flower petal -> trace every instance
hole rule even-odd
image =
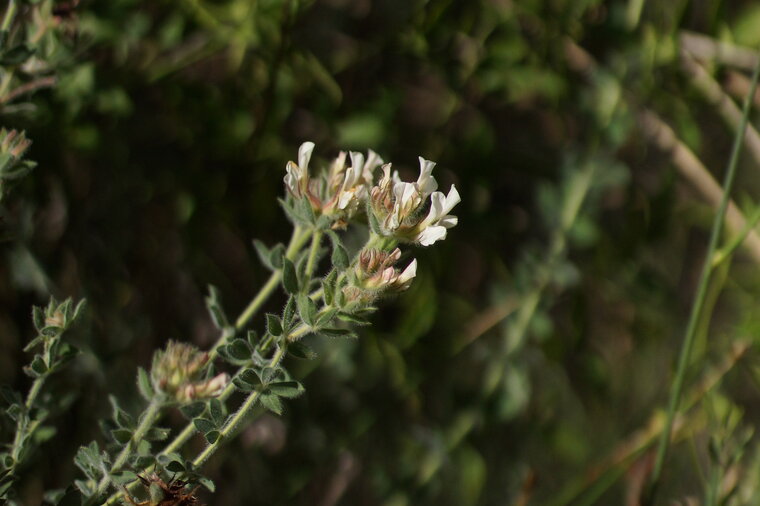
[[[299,149],[298,156],[298,164],[301,169],[305,171],[308,169],[309,162],[315,145],[313,142],[307,141],[302,144]]]
[[[413,259],[412,261],[397,278],[397,282],[403,284],[409,282],[416,276],[417,264],[417,260]]]
[[[460,196],[454,185],[452,185],[446,198],[442,211],[442,215],[448,214],[461,200]]]
[[[436,190],[438,186],[437,182],[432,175],[432,171],[436,164],[436,163],[425,159],[419,156],[420,170],[420,176],[418,177],[417,184],[419,191],[424,195],[430,194]]]
[[[445,239],[447,234],[447,229],[443,226],[428,226],[417,236],[417,240],[421,245],[426,246],[431,245],[439,240]]]

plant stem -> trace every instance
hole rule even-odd
[[[2,25],[0,26],[0,30],[4,31],[8,31],[12,22],[15,17],[16,11],[17,9],[16,0],[9,0],[7,9],[3,18]]]
[[[20,455],[22,450],[24,437],[29,433],[29,420],[20,414],[16,426],[16,430],[13,443],[12,451],[13,463],[11,467],[7,472],[12,475],[19,463]],[[25,409],[27,415],[31,410],[41,390],[46,378],[44,375],[35,379],[28,393],[25,403]]]
[[[315,231],[313,235],[305,272],[304,286],[308,287],[312,276],[316,266],[316,262],[321,241],[323,235],[323,231]]]
[[[217,356],[219,347],[226,343],[229,339],[243,329],[250,320],[257,312],[278,286],[282,275],[282,270],[278,269],[271,274],[268,280],[237,319],[234,328],[234,332],[229,333],[225,332],[209,351],[210,362]],[[303,230],[300,226],[295,226],[285,253],[287,258],[292,260],[314,232],[310,229]],[[157,456],[166,455],[178,451],[196,432],[194,424],[190,421],[184,428]],[[226,400],[236,389],[231,382],[218,397],[222,401]],[[114,504],[122,495],[124,491],[118,491],[110,497],[105,504]],[[131,489],[138,482],[133,482],[127,489]]]
[[[260,309],[264,303],[272,294],[278,286],[282,276],[282,269],[277,269],[272,273],[267,281],[236,320],[233,333],[224,333],[221,337],[214,345],[209,352],[209,363],[215,358],[218,352],[218,348],[223,345],[233,336],[238,332],[243,329],[250,320]],[[285,254],[288,259],[292,260],[308,239],[313,234],[313,230],[304,230],[297,226],[294,229]]]
[[[193,465],[196,467],[203,465],[219,448],[224,441],[228,439],[254,407],[261,393],[259,389],[249,395],[233,417],[228,420],[216,441],[205,448],[193,461]],[[283,346],[279,347],[268,363],[268,367],[276,367],[286,352],[286,341]]]
[[[647,503],[652,504],[655,499],[668,449],[672,429],[673,421],[678,410],[687,368],[689,361],[697,329],[697,324],[700,318],[713,268],[712,259],[722,232],[731,191],[735,177],[739,155],[744,138],[749,115],[751,102],[756,90],[760,73],[760,61],[755,68],[749,93],[745,99],[742,115],[742,119],[736,134],[723,185],[723,193],[717,213],[714,219],[706,257],[702,269],[695,299],[690,315],[680,353],[676,373],[671,389],[665,426],[661,434],[658,445],[655,463],[652,475],[652,486]]]
[[[108,475],[104,476],[99,483],[97,490],[93,497],[97,498],[103,494],[107,489],[110,481],[110,475],[120,469],[127,460],[134,448],[135,444],[140,442],[157,420],[164,404],[159,398],[153,398],[141,417],[140,422],[129,440],[118,455],[111,467]]]

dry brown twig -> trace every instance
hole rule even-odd
[[[718,41],[711,37],[697,33],[684,30],[679,33],[679,41],[681,48],[687,51],[701,61],[714,61],[726,65],[750,71],[756,66],[759,57],[758,52],[748,48],[724,42]]]
[[[639,107],[637,118],[642,132],[649,142],[664,152],[670,155],[671,161],[681,176],[688,180],[704,199],[714,207],[718,206],[723,192],[722,188],[702,162],[678,137],[671,127],[653,111],[644,107]],[[565,40],[565,52],[568,63],[571,68],[582,74],[588,74],[594,71],[598,66],[592,56],[570,39]],[[746,228],[747,220],[734,201],[730,199],[726,215],[726,223],[730,231],[734,234],[738,234]],[[745,249],[755,261],[760,262],[760,235],[754,230],[750,230],[742,244]]]
[[[690,77],[694,86],[705,98],[709,103],[715,107],[728,126],[735,131],[740,124],[742,115],[741,111],[731,98],[701,64],[686,50],[681,51],[681,63],[683,68]],[[760,166],[760,133],[751,125],[747,125],[745,136],[745,146]]]

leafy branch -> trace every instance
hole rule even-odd
[[[34,307],[32,314],[37,336],[25,346],[24,351],[39,349],[34,355],[29,365],[24,367],[24,372],[34,380],[25,399],[8,387],[2,387],[3,400],[7,405],[3,413],[13,421],[15,428],[13,440],[0,455],[0,499],[5,500],[11,496],[14,484],[18,478],[18,470],[28,459],[35,448],[55,434],[55,427],[44,425],[54,409],[61,407],[60,403],[49,397],[41,396],[45,384],[49,378],[78,354],[78,349],[63,340],[62,336],[81,315],[85,304],[84,299],[74,306],[71,299],[67,299],[61,303],[52,298],[46,308]]]

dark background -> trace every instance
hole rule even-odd
[[[435,174],[443,188],[455,183],[462,196],[458,225],[444,242],[413,251],[421,266],[412,289],[386,304],[357,341],[316,341],[317,361],[287,364],[306,386],[306,395],[287,404],[285,416],[262,415],[206,467],[219,492],[201,497],[209,504],[385,505],[568,504],[588,485],[600,487],[576,504],[622,504],[652,463],[648,451],[625,452],[631,437],[663,409],[704,252],[714,209],[638,121],[641,110],[655,111],[718,179],[728,160],[733,132],[683,69],[678,38],[687,30],[750,48],[760,43],[760,6],[750,1],[638,2],[634,0],[315,1],[217,0],[83,2],[69,16],[58,38],[68,51],[58,70],[58,86],[33,95],[33,110],[3,110],[3,125],[25,129],[34,143],[28,156],[40,164],[4,201],[5,240],[0,247],[0,381],[25,389],[23,344],[34,335],[29,308],[51,295],[89,299],[87,318],[70,337],[85,351],[51,389],[77,392],[70,410],[56,419],[60,436],[45,445],[27,469],[22,493],[32,505],[43,489],[67,485],[77,474],[71,459],[78,446],[100,436],[96,418],[109,416],[107,393],[115,394],[136,412],[141,408],[133,379],[138,365],[148,368],[153,350],[173,338],[208,347],[218,337],[203,303],[208,283],[219,287],[228,315],[238,315],[268,275],[255,258],[251,238],[271,244],[288,239],[291,228],[279,206],[285,164],[305,139],[316,142],[315,159],[326,163],[341,149],[374,150],[409,179],[416,176],[418,155],[438,162]],[[666,466],[663,501],[703,496],[703,475],[718,466],[706,450],[711,438],[731,453],[733,433],[758,421],[756,356],[750,351],[716,390],[699,398]],[[758,262],[741,250],[712,286],[712,320],[704,319],[686,392],[725,357],[736,339],[757,340]],[[750,72],[716,58],[703,60],[709,74],[739,101]],[[751,216],[756,201],[758,160],[743,156],[735,200]],[[751,499],[758,477],[756,442],[752,439],[735,470]],[[583,202],[577,215],[564,213],[575,196]],[[629,456],[618,467],[607,459],[615,452]],[[284,300],[278,295],[266,307],[276,312]],[[597,65],[578,57],[585,50]],[[182,426],[176,413],[167,422]]]

